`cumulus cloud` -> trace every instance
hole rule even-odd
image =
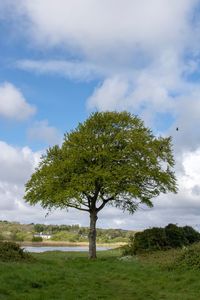
[[[49,125],[47,120],[42,120],[44,121],[39,121],[34,123],[33,127],[29,128],[28,131],[28,136],[30,139],[38,141],[49,144],[49,145],[60,144],[61,140],[61,135],[59,131],[54,127]]]
[[[88,109],[109,110],[122,110],[126,109],[140,115],[148,125],[155,127],[156,119],[166,114],[172,118],[164,132],[173,136],[174,147],[177,164],[176,168],[180,189],[177,195],[163,195],[155,200],[155,207],[151,210],[144,208],[140,210],[134,215],[130,216],[110,207],[101,212],[98,222],[99,227],[108,227],[141,228],[151,226],[165,225],[170,222],[179,223],[197,224],[200,212],[199,197],[200,192],[198,165],[200,154],[200,136],[198,131],[200,110],[200,90],[198,82],[192,79],[199,77],[199,36],[198,10],[195,10],[198,0],[178,0],[174,1],[164,0],[118,0],[116,5],[116,0],[84,0],[60,0],[56,1],[6,0],[7,5],[0,4],[0,8],[6,7],[7,12],[11,6],[17,22],[22,25],[25,32],[25,36],[33,46],[48,52],[49,49],[62,49],[62,53],[72,54],[78,60],[58,60],[54,58],[47,60],[22,60],[17,63],[18,68],[36,72],[40,74],[55,74],[72,79],[88,80],[95,78],[101,79],[87,103]],[[55,137],[54,133],[47,123],[37,123],[29,133],[33,137],[43,139]],[[27,206],[21,205],[22,216],[28,215],[33,217],[38,210],[37,219],[42,220],[42,214],[38,208],[31,209]],[[68,216],[69,223],[79,219],[83,226],[87,224],[87,214],[80,218],[80,213],[72,211]],[[64,212],[58,212],[49,217],[48,221],[61,223],[66,220]],[[179,131],[174,130],[179,126]],[[27,164],[26,169],[30,171]]]
[[[28,103],[19,89],[17,88],[12,84],[8,82],[6,82],[0,85],[0,116],[4,117],[5,118],[17,120],[19,121],[24,120],[28,118],[35,113],[36,109],[36,108]]]
[[[10,145],[4,142],[5,141],[0,141],[0,163],[1,167],[0,172],[0,218],[5,219],[11,214],[20,215],[21,208],[24,204],[23,203],[24,185],[37,165],[40,159],[41,153],[39,152],[32,152],[30,148],[26,147],[22,148],[18,148]]]
[[[1,164],[0,173],[0,181],[2,182],[6,182],[14,184],[22,184],[27,180],[29,176],[33,171],[39,161],[40,153],[33,153],[30,148],[26,147],[22,148],[17,148],[10,145],[2,141],[0,141],[0,166]]]
[[[48,1],[29,1],[19,0],[16,10],[16,15],[20,16],[20,23],[26,22],[26,37],[29,36],[29,41],[42,50],[55,49],[61,49],[80,58],[76,61],[69,61],[52,59],[44,61],[24,60],[17,62],[18,67],[39,73],[53,73],[73,79],[87,80],[93,78],[100,77],[101,81],[87,101],[88,109],[109,110],[117,110],[126,109],[138,114],[145,119],[148,125],[152,126],[160,114],[167,113],[171,114],[173,120],[177,121],[190,138],[190,145],[195,149],[199,144],[199,139],[194,132],[190,122],[188,106],[192,114],[197,115],[200,105],[199,95],[200,91],[198,85],[188,79],[198,72],[199,65],[198,56],[200,52],[199,41],[199,35],[198,10],[195,10],[198,0],[180,0],[176,1],[160,0],[141,1],[135,0],[118,1],[116,6],[115,0],[103,1],[93,1],[87,0],[83,3],[79,0],[74,1],[68,0],[52,1],[50,5]],[[187,148],[186,141],[180,134],[178,139],[177,148]],[[196,122],[194,128],[199,123],[196,117]]]
[[[3,141],[0,141],[0,163],[1,167],[0,172],[0,220],[15,220],[28,223],[36,222],[45,223],[64,223],[73,224],[78,223],[87,226],[88,224],[88,214],[81,214],[77,211],[71,210],[68,214],[66,210],[62,211],[57,210],[53,212],[46,218],[45,217],[47,211],[43,209],[38,205],[32,207],[23,200],[24,192],[24,185],[38,165],[42,152],[34,152],[28,147],[20,148],[10,145]]]
[[[36,61],[34,60],[21,60],[16,63],[16,67],[27,71],[32,71],[36,73],[37,74],[56,74],[66,78],[87,81],[96,78],[102,77],[103,71],[100,66],[98,67],[91,63],[83,62],[79,61],[75,61],[53,60],[45,60],[47,61],[41,60]]]
[[[154,208],[150,209],[145,207],[140,208],[134,215],[129,215],[128,213],[124,213],[120,210],[109,206],[100,212],[97,226],[104,228],[114,228],[143,229],[152,226],[164,226],[170,222],[177,223],[181,225],[189,224],[197,227],[199,226],[200,204],[199,198],[200,184],[200,177],[198,167],[200,160],[200,147],[198,150],[185,152],[181,158],[182,166],[177,172],[179,187],[179,193],[175,195],[173,194],[161,195],[154,200]],[[42,209],[39,205],[31,207],[23,200],[25,182],[27,181],[37,165],[40,159],[41,153],[31,151],[28,147],[22,148],[17,148],[2,141],[0,143],[0,162],[1,166],[0,177],[0,219],[16,220],[28,223],[35,222],[57,224],[78,224],[85,226],[89,226],[89,218],[88,214],[72,209],[67,212],[66,210],[59,210],[53,211],[45,218],[47,211]]]
[[[147,46],[154,52],[171,44],[181,42],[187,38],[186,34],[190,34],[187,24],[192,9],[197,1],[193,0],[181,0],[171,3],[167,0],[151,0],[147,2],[144,0],[134,0],[118,1],[117,3],[113,0],[99,2],[98,0],[93,1],[87,0],[83,2],[80,0],[65,0],[52,1],[49,5],[49,0],[38,1],[25,0],[20,0],[17,4],[19,10],[26,15],[30,25],[27,28],[37,43],[44,45],[53,46],[60,45],[76,49],[93,58],[101,56],[103,60],[106,55],[128,52],[131,56],[133,48],[146,50]],[[127,57],[123,55],[122,59]],[[155,40],[157,42],[155,47]]]

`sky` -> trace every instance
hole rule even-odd
[[[200,230],[200,47],[200,0],[194,0],[33,0],[0,0],[0,220],[18,221],[22,223],[73,224],[88,226],[88,214],[73,210],[53,211],[49,214],[38,205],[31,207],[23,200],[24,185],[34,171],[44,150],[55,144],[61,144],[64,133],[70,131],[83,121],[94,111],[128,111],[139,116],[155,135],[172,136],[174,156],[176,162],[175,169],[179,190],[177,194],[161,195],[153,200],[154,208],[141,207],[133,216],[114,208],[107,207],[99,214],[98,227],[107,228],[140,229],[156,226],[164,226],[170,223],[191,225]]]

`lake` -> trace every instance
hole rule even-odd
[[[25,251],[36,253],[40,253],[48,251],[56,251],[73,252],[88,252],[88,246],[22,246],[23,249],[25,249]],[[111,249],[111,247],[103,247],[97,246],[97,251],[103,251]]]

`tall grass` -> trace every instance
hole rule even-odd
[[[124,261],[119,260],[120,254],[120,250],[113,250],[98,253],[99,258],[95,261],[89,261],[86,253],[53,252],[38,254],[34,255],[36,261],[28,262],[0,262],[0,299],[11,300],[33,300],[37,299],[42,300],[94,300],[98,299],[119,300],[173,300],[177,299],[186,300],[195,300],[200,299],[200,272],[197,270],[186,270],[176,269],[170,270],[164,266],[174,261],[173,260],[180,255],[179,250],[159,252],[148,255],[140,255],[137,260]]]

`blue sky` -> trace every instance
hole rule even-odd
[[[78,80],[71,80],[60,75],[48,74],[37,74],[19,69],[16,64],[20,60],[24,58],[33,59],[46,59],[54,57],[59,60],[66,56],[62,51],[56,50],[43,52],[28,45],[26,39],[22,37],[17,38],[12,36],[13,26],[9,24],[5,25],[2,19],[0,25],[1,44],[0,45],[1,49],[0,64],[1,62],[0,77],[0,81],[2,84],[6,82],[12,83],[15,87],[21,91],[27,102],[36,107],[37,111],[32,117],[24,122],[18,122],[4,117],[0,119],[0,130],[1,138],[7,142],[20,147],[26,146],[27,142],[31,148],[39,151],[42,147],[46,147],[48,143],[39,143],[27,137],[27,131],[34,123],[43,120],[48,121],[49,126],[55,127],[61,135],[65,132],[77,126],[78,122],[82,122],[90,113],[86,108],[86,101],[98,83],[96,79],[91,79],[85,82]],[[11,35],[7,35],[8,31]]]
[[[179,183],[179,193],[175,195],[162,195],[156,199],[154,208],[139,211],[132,217],[112,208],[107,208],[99,221],[99,226],[106,227],[141,228],[157,225],[165,225],[169,222],[198,226],[200,209],[200,173],[197,166],[200,161],[200,135],[198,129],[200,125],[200,29],[199,0],[147,0],[100,0],[85,0],[83,5],[82,0],[34,0],[0,0],[0,165],[0,219],[18,220],[22,222],[77,223],[88,225],[88,217],[72,210],[66,216],[66,212],[56,211],[45,220],[45,212],[38,206],[33,208],[23,202],[24,185],[38,163],[41,153],[50,145],[61,142],[64,133],[72,129],[88,117],[92,111],[127,110],[140,116],[147,126],[151,127],[155,134],[171,135],[173,139],[177,178]],[[178,133],[175,127],[179,127]]]

